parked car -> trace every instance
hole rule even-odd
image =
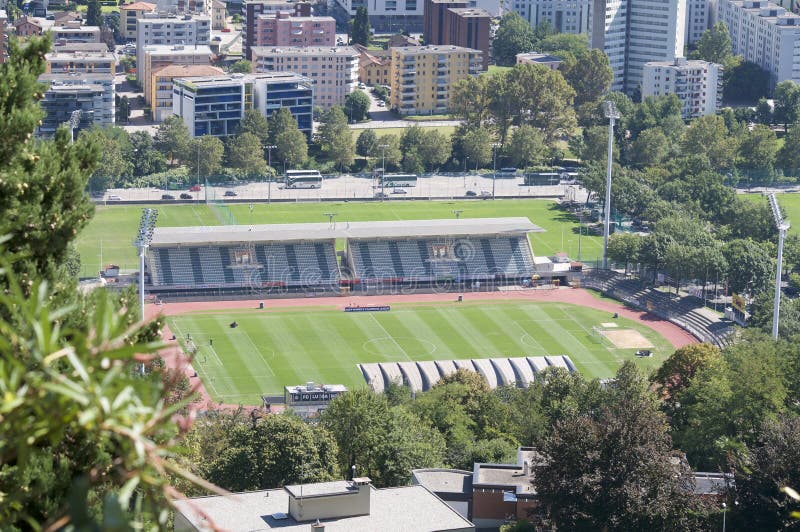
[[[173,200],[176,198],[172,195],[168,194],[163,194],[161,197],[162,200]]]
[[[186,200],[190,200],[193,199],[192,195],[187,193],[181,193],[180,195],[180,199]]]
[[[492,193],[489,191],[481,191],[480,194],[481,197],[486,198],[492,197]]]
[[[477,193],[475,191],[469,190],[467,192],[466,190],[465,196],[470,197],[476,197],[477,195]]]
[[[373,196],[377,199],[383,199],[387,197],[386,193],[378,192]]]
[[[224,194],[225,197],[236,197],[237,195],[237,193],[235,191],[231,190],[227,190]]]
[[[227,27],[220,30],[220,31],[224,33],[230,33],[231,31],[231,29]]]
[[[212,41],[217,42],[221,41],[222,40],[221,36],[214,36],[212,40]]]
[[[107,201],[121,201],[122,199],[120,196],[116,195],[110,195],[107,197]]]
[[[392,194],[407,194],[407,191],[403,189],[399,188],[395,188],[392,190]]]
[[[193,185],[189,190],[192,192],[199,192],[201,189],[200,185],[196,184],[197,185]]]
[[[380,107],[385,107],[385,102],[381,100],[380,99],[377,103],[377,106]]]

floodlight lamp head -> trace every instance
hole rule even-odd
[[[783,216],[781,212],[780,207],[774,194],[768,194],[768,198],[776,226],[779,230],[784,224]]]
[[[604,104],[604,114],[606,118],[613,119],[617,119],[621,117],[616,106],[615,102],[611,101],[606,101]]]

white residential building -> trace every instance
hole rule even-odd
[[[631,94],[640,89],[642,80],[642,70],[645,63],[653,61],[672,61],[676,58],[683,56],[686,16],[686,0],[595,0],[591,42],[592,47],[601,49],[608,55],[614,75],[612,90],[621,90]]]
[[[250,48],[255,72],[292,72],[310,78],[313,82],[315,104],[326,110],[335,105],[343,105],[346,97],[353,91],[358,80],[359,66],[359,53],[355,48],[347,46],[331,47],[254,47]]]
[[[682,103],[682,117],[687,119],[716,114],[721,105],[722,91],[722,75],[723,69],[721,65],[705,61],[679,58],[672,62],[650,62],[645,64],[643,70],[642,97],[676,94]]]
[[[711,27],[713,10],[716,8],[716,3],[713,3],[709,0],[687,0],[686,11],[686,29],[685,40],[687,45],[691,45],[697,42],[705,31]]]
[[[424,8],[424,0],[335,0],[336,7],[344,12],[346,16],[353,17],[359,7],[367,8],[371,27],[380,33],[398,33],[404,30],[413,33],[422,31]]]
[[[534,27],[544,22],[549,22],[555,30],[562,33],[583,34],[590,35],[592,27],[592,14],[593,0],[514,0],[509,5]]]
[[[790,80],[800,83],[800,16],[790,13],[784,8],[764,0],[720,0],[719,9],[719,20],[726,24],[731,36],[733,53],[743,56],[745,60],[753,62],[770,73],[771,87],[784,80]]]
[[[156,45],[182,45],[186,47],[206,45],[210,45],[211,21],[210,16],[204,15],[180,16],[149,13],[137,20],[137,65],[143,65],[145,47]],[[139,76],[137,70],[137,79],[142,80]]]

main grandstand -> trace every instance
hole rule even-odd
[[[543,231],[525,218],[487,218],[479,219],[366,222],[163,228],[154,229],[146,265],[148,292],[161,296],[218,295],[314,291],[365,290],[376,285],[413,285],[422,287],[445,281],[463,284],[479,282],[514,283],[534,275],[534,260],[527,233]],[[337,243],[344,244],[344,251],[337,253]]]

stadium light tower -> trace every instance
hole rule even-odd
[[[142,213],[137,237],[134,243],[139,252],[139,292],[140,314],[140,319],[144,322],[144,291],[145,293],[144,282],[145,258],[147,250],[151,242],[158,215],[157,209],[145,208]]]
[[[790,223],[784,219],[774,193],[769,193],[768,198],[774,218],[775,224],[779,234],[777,256],[775,289],[773,314],[772,333],[773,339],[777,340],[778,336],[778,330],[781,292],[782,258],[785,235],[790,227]]]
[[[69,119],[67,122],[70,132],[70,143],[74,143],[74,130],[79,126],[82,115],[82,110],[76,110],[72,111]]]
[[[382,149],[382,157],[381,180],[381,196],[382,194],[381,201],[385,200],[384,199],[385,193],[385,152],[386,148],[391,147],[387,144],[383,144],[378,146]]]
[[[268,165],[270,172],[272,171],[271,164],[271,151],[278,147],[275,145],[265,145],[261,147],[268,152]],[[269,175],[268,180],[268,203],[271,203],[271,187],[272,175]]]
[[[605,117],[609,119],[608,155],[607,160],[606,189],[604,211],[603,256],[603,269],[607,269],[607,250],[610,226],[611,183],[613,152],[613,134],[615,122],[620,116],[615,104],[612,100],[605,102],[604,111]]]

